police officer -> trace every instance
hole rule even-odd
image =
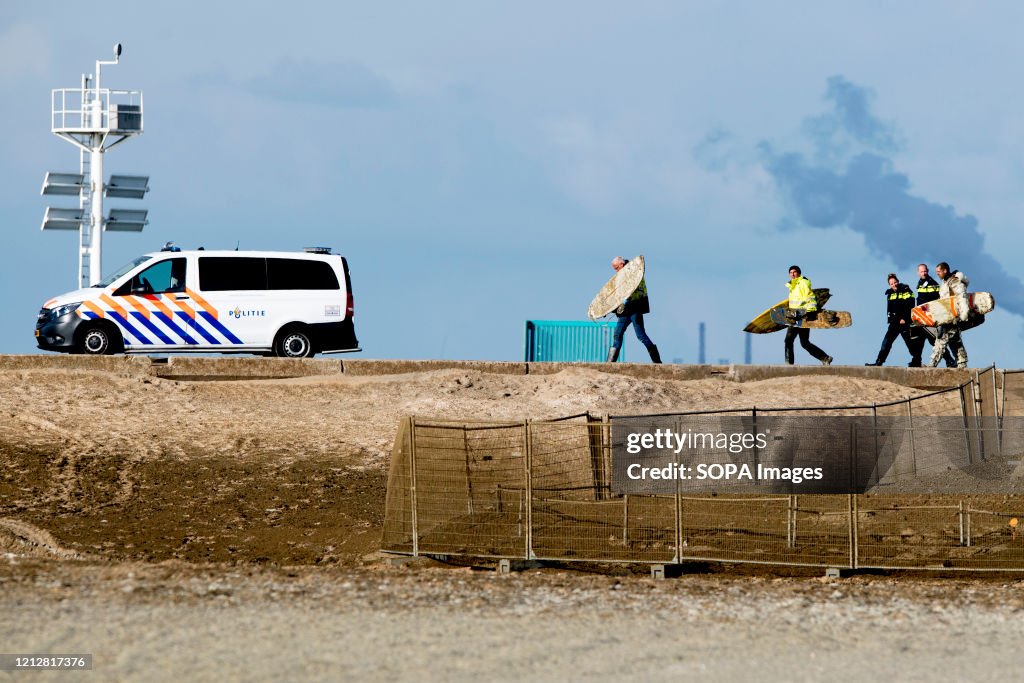
[[[817,315],[817,300],[812,288],[810,279],[802,276],[802,272],[799,266],[793,264],[789,270],[790,281],[785,284],[789,290],[789,297],[788,308],[804,318],[812,321]],[[809,341],[810,329],[803,327],[797,327],[789,326],[787,330],[784,344],[785,362],[790,365],[794,364],[794,340],[799,337],[801,345],[805,350],[824,365],[830,365],[834,359],[821,349]]]
[[[919,306],[939,298],[940,286],[938,282],[930,276],[928,266],[922,262],[918,267],[919,281],[917,285],[917,294],[916,305]],[[918,355],[922,355],[923,347],[926,339],[933,347],[938,334],[935,328],[926,327],[922,329],[923,334],[917,335],[916,342],[919,348]],[[956,362],[948,346],[943,355],[946,367],[956,367]]]
[[[901,283],[895,273],[889,273],[887,277],[889,286],[885,293],[887,304],[887,312],[888,326],[875,362],[865,364],[869,366],[882,366],[886,359],[896,338],[901,335],[912,358],[909,367],[921,367],[921,347],[911,335],[910,324],[911,319],[910,314],[915,305],[914,293],[908,285]]]

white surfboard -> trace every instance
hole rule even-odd
[[[644,277],[644,255],[638,255],[632,259],[611,278],[600,290],[594,298],[588,309],[588,317],[592,320],[597,320],[612,312],[637,289]]]

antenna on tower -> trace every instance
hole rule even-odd
[[[102,275],[102,231],[141,231],[148,222],[148,211],[144,209],[112,209],[107,217],[103,217],[103,197],[142,198],[148,191],[149,176],[112,175],[107,183],[102,182],[104,153],[116,145],[143,132],[143,97],[141,91],[101,89],[101,70],[104,65],[118,65],[123,46],[118,42],[114,47],[114,59],[110,61],[97,60],[94,77],[83,74],[80,88],[53,89],[51,96],[51,132],[76,146],[80,154],[79,173],[47,172],[40,194],[51,195],[79,196],[78,209],[46,207],[41,230],[77,230],[79,234],[79,287],[86,287],[98,282]]]

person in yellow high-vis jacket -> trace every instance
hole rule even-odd
[[[817,301],[809,279],[802,276],[802,272],[799,266],[794,265],[789,268],[790,281],[786,285],[789,290],[789,299],[788,308],[796,310],[806,319],[814,319],[817,314]],[[794,341],[799,337],[802,348],[824,365],[830,365],[834,358],[809,341],[810,330],[806,328],[788,327],[785,339],[785,363],[794,365]]]

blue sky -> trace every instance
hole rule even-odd
[[[77,2],[9,2],[0,7],[0,116],[8,133],[0,141],[0,209],[7,264],[0,271],[0,353],[32,353],[34,316],[45,299],[74,287],[78,267],[74,234],[38,230],[47,198],[38,195],[45,170],[75,170],[78,153],[49,131],[50,89],[76,86],[119,40],[125,47],[120,65],[103,68],[103,86],[144,90],[146,133],[109,152],[106,173],[149,173],[152,188],[144,204],[151,222],[141,234],[107,233],[104,240],[104,271],[171,240],[183,246],[295,249],[323,243],[347,255],[352,268],[362,358],[522,359],[523,327],[527,319],[581,319],[594,292],[611,274],[612,256],[645,254],[652,307],[646,326],[665,358],[696,362],[698,321],[708,324],[708,361],[742,361],[744,323],[784,295],[788,265],[798,262],[816,285],[833,289],[832,307],[853,312],[853,328],[811,335],[840,363],[872,361],[883,333],[885,275],[892,269],[913,285],[916,262],[946,260],[965,271],[976,289],[993,291],[1001,308],[965,339],[973,365],[1020,366],[1024,236],[1016,223],[1024,212],[1024,98],[1016,92],[1024,62],[1018,34],[1024,15],[1020,3],[649,2],[621,3],[178,3],[162,6],[120,6],[90,23]],[[781,362],[781,333],[754,338],[754,362]],[[626,350],[632,360],[644,356],[631,337]],[[897,345],[889,362],[906,363],[906,352]]]

